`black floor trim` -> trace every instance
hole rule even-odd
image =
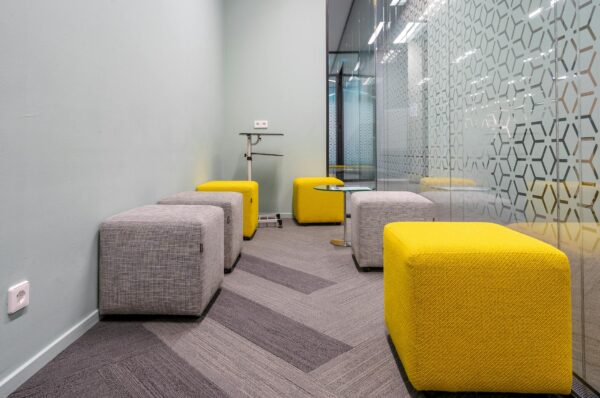
[[[146,315],[124,314],[123,315],[117,314],[100,315],[100,320],[110,322],[114,321],[119,322],[127,321],[146,322],[155,321],[178,322],[186,323],[187,322],[197,322],[203,320],[206,316],[221,293],[221,287],[214,294],[204,310],[199,316],[189,315],[152,315],[150,314]]]
[[[401,361],[393,343],[391,336],[388,334],[386,335],[388,344],[401,377],[406,387],[408,393],[411,398],[425,398],[426,394],[415,389],[410,382]]]
[[[362,273],[369,272],[383,272],[383,267],[361,267],[358,262],[354,254],[352,254],[352,258],[355,266],[358,272]]]
[[[343,223],[342,222],[322,223],[299,223],[294,217],[293,220],[297,226],[305,227],[314,226],[336,226],[343,225]]]
[[[243,239],[244,241],[248,241],[252,240],[255,236],[258,230],[258,228],[257,228],[252,235],[253,236],[248,237],[244,236]]]
[[[432,391],[418,391],[413,387],[408,378],[390,335],[386,334],[387,341],[401,377],[404,382],[408,392],[411,398],[479,398],[505,396],[523,397],[527,395],[534,397],[545,398],[562,398],[566,397],[579,398],[600,398],[600,396],[595,390],[582,380],[578,376],[574,374],[573,383],[573,389],[570,395],[548,394],[541,394],[537,395],[529,394],[516,394],[504,393],[500,394],[492,393],[477,393],[473,392],[465,393],[452,393]]]
[[[223,270],[225,274],[229,274],[233,272],[235,269],[241,258],[242,254],[240,253],[234,263],[231,268]]]

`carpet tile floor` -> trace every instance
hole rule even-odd
[[[226,275],[222,288],[205,315],[200,318],[142,317],[112,317],[104,319],[19,388],[11,397],[330,397],[423,397],[427,395],[438,397],[501,397],[501,394],[428,394],[417,392],[410,386],[389,343],[383,319],[382,272],[359,273],[353,263],[350,249],[330,246],[329,240],[342,234],[342,226],[299,226],[287,219],[283,229],[269,228],[259,230],[253,240],[244,242],[242,258],[233,273]]]

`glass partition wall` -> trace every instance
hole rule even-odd
[[[328,83],[329,91],[328,168],[329,175],[339,178],[345,182],[375,187],[376,147],[376,112],[374,47],[368,44],[371,31],[374,10],[369,3],[355,2],[351,9],[346,28],[337,49],[330,51],[328,63],[329,69]]]
[[[600,391],[600,135],[600,0],[461,1],[455,0],[355,0],[342,42],[361,41],[354,47],[361,66],[370,65],[369,77],[375,77],[370,94],[374,97],[375,177],[378,190],[407,190],[420,193],[438,204],[442,219],[458,221],[490,221],[500,223],[555,245],[569,255],[572,271],[574,373]],[[365,80],[356,80],[354,93],[360,97]],[[352,72],[354,59],[344,64],[344,70]]]

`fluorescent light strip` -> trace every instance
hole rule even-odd
[[[354,71],[355,72],[357,72],[359,69],[360,65],[360,61],[358,61],[355,66]]]
[[[542,8],[539,8],[535,10],[529,14],[529,17],[530,19],[536,17],[538,15],[542,12]]]
[[[368,42],[368,45],[372,45],[376,40],[377,38],[384,26],[384,22],[380,22],[377,26],[375,30],[370,38]]]
[[[419,31],[423,24],[419,22],[408,22],[406,26],[393,42],[395,44],[402,44],[406,43]]]
[[[408,32],[413,28],[413,22],[408,22],[404,29],[401,32],[394,41],[393,43],[396,44],[403,43],[407,42],[405,40]]]
[[[400,6],[405,5],[407,0],[392,0],[390,4],[390,6]]]

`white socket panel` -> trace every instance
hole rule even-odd
[[[8,314],[13,314],[28,306],[29,304],[29,299],[30,285],[28,281],[25,281],[13,286],[8,289]]]
[[[267,120],[255,120],[254,123],[254,129],[268,129],[268,124],[269,124]]]

